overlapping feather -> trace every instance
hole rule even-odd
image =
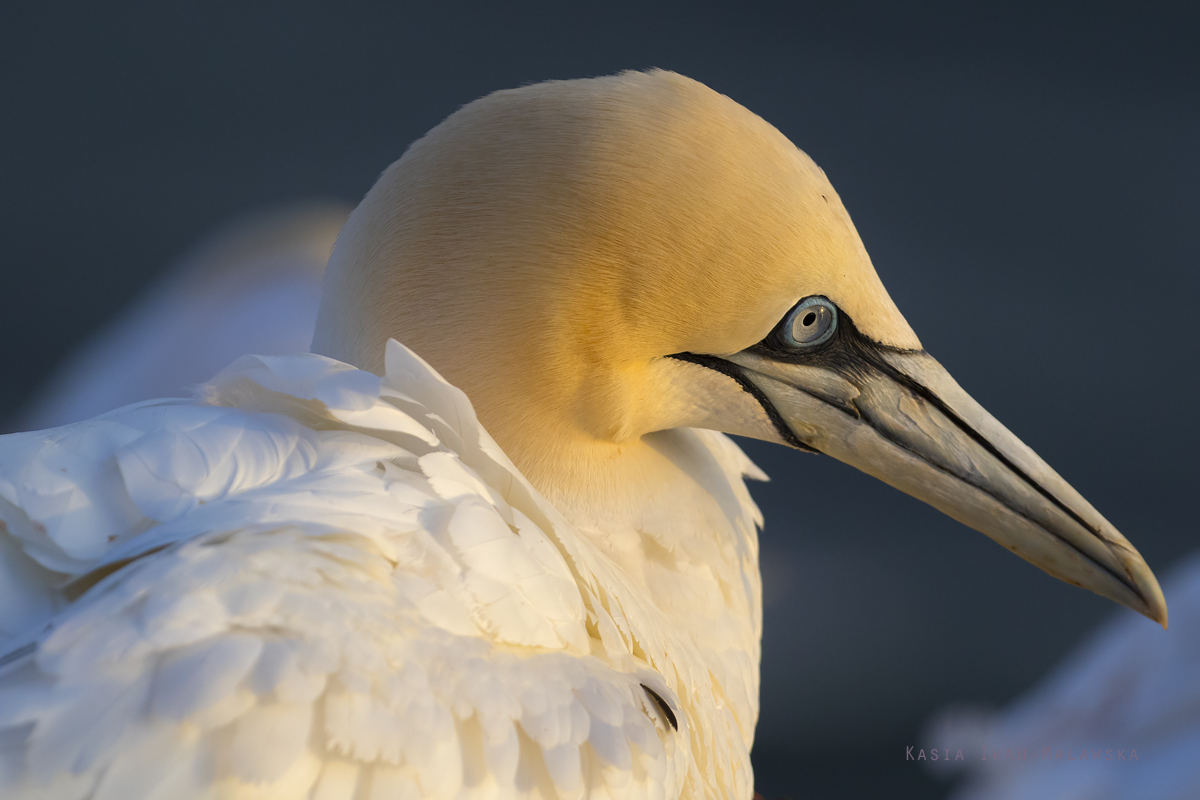
[[[143,402],[73,426],[0,438],[0,636],[0,793],[6,798],[438,798],[750,796],[748,753],[757,701],[757,616],[751,633],[722,627],[722,619],[757,611],[756,512],[741,481],[753,466],[720,434],[673,431],[712,491],[729,498],[723,529],[689,531],[689,547],[724,551],[725,573],[695,569],[683,548],[651,523],[628,534],[663,551],[645,575],[632,575],[615,560],[597,521],[591,533],[568,522],[526,482],[478,423],[468,399],[412,353],[393,341],[384,379],[317,355],[243,358],[204,387],[199,399]],[[675,589],[698,617],[711,623],[681,627],[670,595]],[[644,690],[648,686],[674,709],[674,725]]]

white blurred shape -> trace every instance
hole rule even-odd
[[[211,235],[180,260],[119,315],[67,359],[36,392],[11,426],[17,430],[33,430],[73,423],[146,398],[186,396],[193,385],[203,382],[243,354],[277,355],[308,352],[318,307],[324,270],[337,235],[350,209],[333,202],[309,202],[279,207],[239,218]]]
[[[966,772],[966,780],[953,797],[959,800],[1191,800],[1200,797],[1200,552],[1179,563],[1162,586],[1171,610],[1171,626],[1166,631],[1147,625],[1137,613],[1121,611],[1036,687],[1005,710],[993,714],[967,709],[949,709],[934,719],[924,740],[926,748],[963,749],[965,760],[929,764]]]

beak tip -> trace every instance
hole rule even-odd
[[[1169,626],[1167,609],[1165,605],[1155,609],[1152,609],[1148,612],[1143,612],[1148,618],[1160,624],[1163,630],[1167,630]]]
[[[1168,629],[1168,610],[1164,601],[1163,603],[1160,598],[1159,602],[1149,601],[1145,603],[1139,608],[1133,609],[1147,618],[1161,625],[1164,630]]]
[[[1160,624],[1164,630],[1168,628],[1168,608],[1162,591],[1156,579],[1147,567],[1144,574],[1137,576],[1142,579],[1137,580],[1137,595],[1141,603],[1134,609],[1149,619]]]
[[[1163,629],[1167,631],[1169,622],[1168,617],[1168,608],[1160,592],[1158,596],[1157,601],[1151,608],[1152,614],[1147,615],[1156,622],[1160,623]]]
[[[1132,578],[1136,593],[1141,602],[1141,608],[1136,609],[1146,617],[1160,624],[1164,630],[1168,628],[1168,607],[1159,582],[1151,569],[1133,547],[1126,541],[1123,546],[1129,551],[1123,559],[1127,574]]]

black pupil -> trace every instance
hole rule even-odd
[[[811,326],[816,320],[816,314],[811,311],[803,317],[802,324],[805,326]]]

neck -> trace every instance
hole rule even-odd
[[[735,732],[748,750],[757,716],[758,659],[761,630],[761,594],[757,547],[758,512],[743,481],[743,474],[759,474],[740,450],[723,434],[689,429],[675,429],[647,435],[626,444],[601,443],[571,449],[569,458],[545,456],[526,476],[627,580],[626,585],[640,597],[615,597],[652,665],[661,670],[683,699],[705,718],[710,711],[701,710],[717,696],[736,719]],[[703,667],[703,680],[679,674],[678,650],[686,648]],[[668,653],[665,663],[653,663],[655,651]],[[694,689],[712,681],[712,694]]]

